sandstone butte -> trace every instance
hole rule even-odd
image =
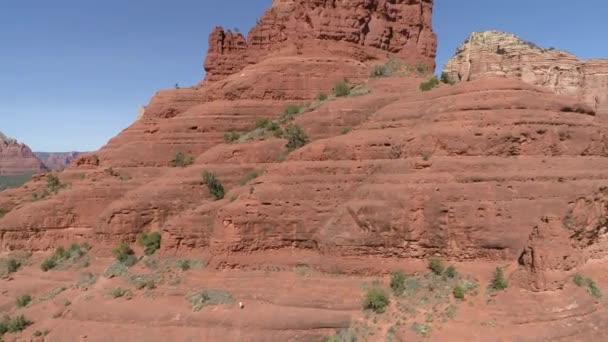
[[[436,42],[431,23],[433,1],[276,1],[246,37],[217,28],[211,34],[205,81],[192,88],[157,92],[139,119],[98,151],[81,157],[56,177],[66,186],[42,199],[37,194],[50,186],[42,174],[21,188],[0,192],[0,241],[3,252],[33,251],[29,266],[0,282],[1,305],[12,313],[24,312],[35,323],[19,335],[27,339],[36,331],[50,330],[46,340],[223,341],[322,341],[339,331],[332,341],[412,341],[541,341],[607,340],[608,319],[606,300],[597,294],[606,287],[608,170],[606,127],[593,106],[583,103],[581,96],[565,96],[515,78],[474,78],[452,86],[444,84],[430,91],[420,92],[421,72],[433,72]],[[162,237],[160,251],[115,277],[107,276],[88,283],[76,277],[100,274],[112,263],[110,249],[125,241],[143,255],[135,241],[142,232],[159,232]],[[286,106],[307,104],[294,118],[281,121],[281,127],[297,123],[311,139],[307,145],[288,152],[285,138],[261,137],[255,121],[279,118]],[[93,246],[88,268],[41,272],[38,264],[56,247],[86,242]],[[390,294],[389,273],[398,270],[408,273],[403,296],[391,295],[385,314],[363,312],[362,301],[369,286],[383,286]],[[432,256],[456,267],[460,276],[453,279],[429,274],[427,264]],[[211,170],[227,190],[223,199],[214,201],[200,174]],[[165,268],[171,257],[204,259],[204,270]],[[321,92],[331,94],[333,84],[347,78],[354,95],[314,100]],[[495,268],[501,267],[509,286],[503,291],[489,289]],[[396,71],[391,77],[369,78],[371,68],[388,62]],[[154,289],[138,290],[130,284],[150,276],[161,276]],[[27,292],[34,296],[34,303],[23,309],[13,309],[14,298]],[[204,289],[212,289],[193,310],[185,297]],[[170,166],[179,152],[195,159],[187,168]],[[129,300],[120,298],[117,286],[130,287]],[[464,300],[453,299],[455,285],[466,292]],[[224,135],[239,132],[239,140],[225,143]],[[224,305],[202,307],[219,298]]]
[[[531,42],[525,41],[513,34],[494,31],[474,32],[459,48],[451,60],[446,64],[444,71],[455,80],[468,81],[489,76],[518,78],[527,83],[546,87],[557,93],[575,97],[586,103],[599,113],[608,115],[608,59],[580,60],[574,55],[568,52],[553,48],[542,48]]]
[[[16,140],[7,136],[0,132],[0,175],[16,175],[26,173],[35,173],[42,172],[47,170],[46,166],[36,157],[28,146],[20,143]]]

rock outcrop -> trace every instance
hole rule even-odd
[[[373,59],[383,59],[390,55],[412,65],[423,64],[431,71],[435,70],[436,37],[432,30],[432,0],[402,0],[396,1],[376,0],[328,1],[302,0],[274,0],[272,8],[263,15],[258,23],[249,33],[247,40],[241,33],[226,31],[218,26],[209,37],[209,52],[205,62],[206,82],[217,81],[240,71],[248,65],[258,63],[267,56],[290,55],[342,56],[363,62]]]
[[[34,152],[35,156],[50,170],[59,170],[63,169],[68,166],[82,153],[80,152]]]
[[[541,48],[512,34],[493,31],[473,33],[458,49],[455,55],[448,61],[443,71],[458,81],[467,81],[490,76],[514,77],[519,78],[525,82],[546,87],[559,94],[576,97],[583,101],[600,113],[608,114],[608,60],[580,60],[573,54],[552,48]]]
[[[6,136],[0,132],[0,175],[15,175],[40,172],[48,170],[45,166],[33,153],[27,145],[20,143],[15,139]]]

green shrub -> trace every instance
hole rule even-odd
[[[445,276],[448,278],[453,279],[458,277],[458,273],[456,269],[453,265],[450,265],[445,271]]]
[[[444,72],[442,72],[441,77],[440,79],[442,83],[446,84],[453,85],[456,83],[450,76],[448,73]]]
[[[0,219],[4,217],[9,211],[8,209],[0,208]]]
[[[342,128],[340,132],[343,135],[348,134],[351,130],[350,128],[344,127],[346,128]]]
[[[6,265],[7,271],[9,274],[14,273],[19,270],[20,266],[21,268],[21,263],[15,259],[14,258],[10,258],[6,261]]]
[[[144,254],[149,256],[154,254],[160,248],[161,244],[161,237],[160,233],[156,232],[151,233],[147,234],[144,233],[139,236],[138,241],[139,245],[144,248]]]
[[[56,176],[52,174],[48,174],[46,177],[47,185],[48,188],[52,190],[52,189],[56,189],[60,187],[61,184],[59,178]]]
[[[404,273],[400,272],[394,272],[391,277],[390,287],[395,295],[398,296],[402,295],[405,291],[405,286],[406,276]]]
[[[0,322],[0,336],[1,336],[7,333],[14,333],[21,332],[33,323],[22,315],[17,316],[12,318],[6,314]]]
[[[317,98],[320,101],[325,101],[329,98],[327,94],[322,92],[322,93],[319,94]]]
[[[504,276],[504,272],[501,267],[497,267],[494,273],[494,275],[491,284],[491,288],[495,290],[504,290],[509,287],[508,286],[508,282]]]
[[[423,75],[427,73],[427,66],[423,64],[417,64],[415,68],[417,73],[420,75]]]
[[[442,274],[444,271],[444,267],[443,262],[438,258],[434,257],[430,259],[428,268],[435,274],[438,275],[442,275]]]
[[[602,297],[602,293],[600,289],[598,288],[596,283],[591,279],[590,278],[586,278],[579,274],[576,274],[573,279],[575,284],[580,287],[585,287],[590,295],[597,298],[601,298]]]
[[[423,91],[428,91],[438,86],[440,82],[439,83],[439,79],[435,76],[433,76],[427,81],[420,84],[420,90]]]
[[[189,260],[181,260],[178,265],[179,267],[182,271],[186,271],[191,269],[191,264]]]
[[[457,299],[463,300],[467,291],[465,287],[460,284],[459,284],[454,287],[453,292],[454,297]]]
[[[176,167],[186,167],[192,165],[194,162],[194,158],[190,155],[188,155],[182,152],[177,152],[174,159],[171,162],[171,166]]]
[[[16,305],[18,308],[22,308],[26,306],[32,301],[32,297],[28,294],[24,295],[23,295],[16,298]]]
[[[128,244],[123,242],[114,248],[112,252],[115,258],[122,264],[128,267],[132,266],[136,263],[136,259],[134,255],[134,251],[130,248]]]
[[[271,125],[272,120],[268,119],[269,118],[265,118],[263,119],[258,119],[256,122],[256,129],[265,129]]]
[[[215,174],[209,171],[202,172],[203,182],[207,187],[212,198],[217,201],[223,199],[225,195],[225,191],[223,185],[215,175]]]
[[[52,258],[48,258],[44,260],[41,265],[41,270],[45,272],[46,272],[56,267],[57,265],[56,261]]]
[[[350,95],[351,90],[346,81],[342,79],[342,81],[337,82],[334,87],[334,93],[336,97],[345,97],[349,95]]]
[[[305,132],[297,125],[290,125],[286,128],[285,133],[286,138],[288,141],[286,147],[290,152],[301,147],[305,145],[309,142],[309,139]]]
[[[383,313],[388,305],[391,303],[388,296],[384,290],[378,286],[372,286],[367,292],[363,304],[363,308],[366,310],[371,310],[377,313]]]
[[[239,140],[240,138],[240,134],[235,132],[228,132],[224,134],[224,141],[228,143],[231,143]]]
[[[287,121],[292,119],[296,116],[301,113],[302,108],[301,107],[297,105],[291,104],[286,107],[282,116],[283,121]]]

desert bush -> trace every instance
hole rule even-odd
[[[128,267],[133,266],[137,260],[134,255],[134,252],[127,243],[123,242],[115,247],[112,252],[117,261],[124,265]]]
[[[281,117],[281,119],[283,122],[291,120],[296,116],[302,112],[303,107],[299,106],[300,105],[291,104],[286,107]]]
[[[171,162],[171,166],[176,167],[186,167],[192,165],[194,162],[194,158],[190,155],[186,154],[182,152],[177,152],[174,158]]]
[[[441,77],[440,79],[442,83],[446,84],[453,85],[456,83],[451,77],[448,73],[444,72],[442,72]]]
[[[402,295],[405,291],[405,286],[406,276],[404,273],[400,272],[394,272],[391,277],[390,287],[395,295],[398,296]]]
[[[319,94],[317,98],[320,101],[325,101],[330,97],[327,94],[322,92],[322,93]]]
[[[232,294],[228,291],[212,289],[208,289],[194,294],[185,298],[192,304],[192,310],[196,312],[207,306],[211,306],[225,304],[231,304],[234,300]]]
[[[596,284],[592,279],[584,277],[580,274],[576,274],[573,279],[575,284],[580,287],[585,287],[590,295],[597,298],[601,298],[602,297],[602,293],[600,289],[598,288]]]
[[[259,177],[262,173],[261,171],[255,170],[250,172],[240,181],[240,185],[243,186],[247,184],[251,181]]]
[[[309,142],[309,138],[301,127],[297,125],[289,125],[285,131],[285,135],[288,141],[286,147],[290,151],[297,149],[305,145]]]
[[[153,232],[148,234],[143,233],[139,236],[138,241],[139,245],[144,248],[144,254],[148,256],[153,254],[160,248],[161,244],[161,234],[157,232]]]
[[[8,209],[0,208],[0,219],[4,217],[9,211]]]
[[[467,291],[465,287],[460,284],[459,284],[454,287],[453,292],[454,297],[457,299],[463,300]]]
[[[178,264],[179,268],[183,271],[185,271],[190,270],[191,266],[191,264],[189,260],[180,260]]]
[[[202,172],[203,182],[207,187],[212,198],[217,201],[223,199],[225,195],[225,190],[222,184],[219,179],[215,175],[215,174],[209,171]]]
[[[412,324],[412,330],[418,335],[422,336],[423,337],[427,337],[429,336],[432,329],[433,328],[429,325],[427,324],[423,324],[416,322]]]
[[[456,269],[453,265],[450,265],[450,266],[446,268],[445,273],[444,273],[447,278],[453,279],[458,277],[458,273]]]
[[[427,73],[427,66],[423,64],[419,64],[415,66],[415,68],[416,72],[420,75],[423,75]]]
[[[378,78],[387,77],[391,76],[391,72],[390,68],[386,65],[377,65],[375,66],[374,66],[370,74],[370,77],[374,78]]]
[[[124,297],[128,298],[132,297],[132,293],[130,290],[119,287],[116,288],[110,291],[110,294],[114,299]]]
[[[240,136],[240,134],[235,132],[228,132],[224,134],[224,141],[228,143],[231,143],[239,140]]]
[[[357,342],[358,340],[356,331],[353,329],[350,328],[346,329],[341,329],[337,331],[335,335],[326,338],[323,342]]]
[[[491,288],[494,290],[504,290],[509,287],[508,286],[508,282],[505,277],[503,269],[499,267],[497,267],[494,273],[494,275],[491,284]]]
[[[22,295],[16,298],[16,305],[18,308],[22,308],[27,306],[32,300],[32,297],[28,294],[24,294],[26,295]]]
[[[64,247],[58,247],[53,254],[44,260],[41,265],[41,269],[45,272],[55,268],[61,265],[73,263],[79,260],[86,255],[86,249],[77,244],[72,244],[67,251]]]
[[[423,91],[428,91],[438,86],[440,82],[439,83],[439,79],[435,76],[433,76],[427,81],[420,84],[420,90]]]
[[[91,273],[86,273],[81,276],[76,285],[77,288],[82,290],[86,290],[91,286],[97,282],[98,276]]]
[[[8,274],[14,273],[18,271],[21,266],[21,263],[15,259],[13,258],[9,258],[6,262],[6,269]]]
[[[334,93],[336,97],[345,97],[349,95],[350,95],[351,90],[346,81],[344,80],[337,82],[334,86]]]
[[[28,319],[22,315],[16,316],[11,318],[9,315],[5,315],[0,322],[0,336],[1,336],[7,333],[14,333],[21,332],[33,323],[33,322]]]
[[[265,118],[263,119],[258,119],[256,122],[256,129],[265,129],[271,125],[272,120],[268,119],[269,118]]]
[[[442,275],[445,269],[443,263],[439,258],[434,257],[430,259],[428,267],[434,274],[438,275]]]
[[[363,308],[366,310],[371,310],[377,313],[383,313],[388,305],[390,304],[390,300],[386,292],[381,287],[377,286],[372,286],[367,292],[363,304]]]

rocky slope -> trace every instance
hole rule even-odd
[[[0,175],[16,175],[46,171],[47,169],[45,165],[36,157],[28,146],[20,143],[14,139],[6,136],[0,132]]]
[[[53,170],[60,170],[68,166],[82,153],[80,152],[34,152],[34,154],[48,169]]]
[[[465,43],[459,47],[456,53],[445,66],[444,71],[455,80],[462,81],[468,81],[487,76],[515,77],[531,84],[544,86],[560,94],[577,97],[602,114],[608,113],[608,60],[580,60],[573,54],[552,48],[541,48],[514,35],[507,33],[493,31],[473,33]]]
[[[37,176],[24,187],[0,193],[0,246],[3,251],[28,250],[41,251],[78,242],[91,242],[95,254],[106,257],[119,242],[134,244],[139,233],[154,231],[162,234],[161,257],[192,256],[206,260],[204,272],[181,274],[180,282],[159,284],[158,290],[136,292],[134,305],[106,298],[113,286],[128,286],[128,278],[101,279],[84,297],[72,286],[65,295],[74,305],[51,303],[22,309],[54,329],[50,335],[58,341],[88,331],[87,340],[102,340],[105,332],[152,341],[200,339],[201,332],[208,340],[251,341],[285,340],[317,341],[338,329],[368,324],[356,332],[366,340],[419,340],[428,335],[435,341],[542,340],[606,340],[607,303],[575,286],[572,280],[577,272],[593,278],[602,289],[608,282],[604,269],[608,251],[606,182],[608,178],[608,142],[606,122],[578,98],[558,94],[513,78],[481,78],[424,92],[418,87],[425,79],[410,71],[412,62],[422,62],[434,54],[434,37],[426,50],[413,46],[392,52],[408,61],[394,77],[369,79],[372,66],[383,63],[388,47],[357,40],[343,40],[343,32],[324,26],[357,28],[351,14],[369,13],[380,18],[397,15],[385,25],[431,30],[420,24],[430,20],[431,1],[360,1],[352,13],[347,2],[276,1],[249,36],[266,31],[269,53],[250,56],[254,39],[221,42],[222,49],[212,47],[206,63],[211,75],[195,88],[158,92],[139,120],[98,151],[80,157],[55,179]],[[401,269],[416,278],[416,292],[409,297],[392,296],[386,315],[362,314],[360,296],[363,281],[390,281],[382,274]],[[460,273],[473,276],[477,295],[470,294],[465,304],[452,298],[453,283],[425,273],[425,263],[434,255],[456,264]],[[230,290],[238,299],[235,303],[194,313],[182,299],[199,287]],[[16,280],[40,295],[73,280],[67,272],[41,276],[37,267],[30,267]],[[285,138],[263,133],[256,119],[276,119],[282,130],[292,123],[302,127],[311,142],[291,152]],[[330,93],[333,83],[346,77],[353,88],[352,95],[315,100],[320,92]],[[511,288],[498,294],[487,289],[495,267],[503,267]],[[214,200],[201,174],[211,170],[226,190],[224,198]],[[416,36],[404,28],[392,31],[390,47]],[[20,286],[4,286],[0,305],[10,305]],[[109,263],[91,262],[91,272],[101,273]],[[241,133],[236,141],[224,142],[224,133]],[[288,117],[282,110],[289,104],[298,106]],[[146,273],[143,262],[128,272]],[[452,308],[443,318],[437,311]],[[299,47],[295,36],[308,43]],[[48,319],[49,309],[60,313]],[[235,306],[243,298],[245,310]],[[290,27],[283,38],[281,27]]]

